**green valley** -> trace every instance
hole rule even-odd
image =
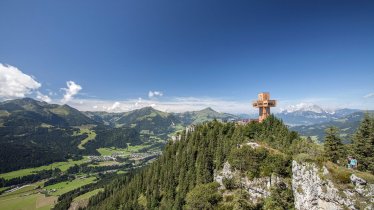
[[[34,187],[28,191],[24,205],[33,206],[37,208],[49,208],[55,205],[57,197],[65,197],[71,194],[79,197],[81,193],[89,195],[96,194],[91,192],[99,192],[95,189],[111,177],[115,177],[145,165],[160,155],[163,148],[171,136],[176,135],[191,123],[199,123],[216,119],[226,120],[235,116],[208,109],[196,112],[189,112],[184,115],[162,112],[149,107],[125,113],[85,112],[81,112],[66,105],[53,105],[27,98],[0,102],[0,119],[1,125],[0,130],[1,170],[0,179],[2,198],[14,195],[6,191],[20,187],[27,189]],[[22,202],[18,203],[19,197],[13,197],[14,205],[4,201],[6,205],[14,209],[23,208]],[[45,192],[47,196],[44,200],[53,201],[53,205],[49,203],[45,206],[39,205],[39,200],[43,200]],[[86,196],[85,201],[86,206],[88,201]],[[81,187],[88,185],[87,189]],[[16,138],[17,144],[13,144]],[[49,186],[43,186],[46,182]]]

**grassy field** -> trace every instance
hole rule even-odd
[[[110,156],[114,153],[121,153],[127,156],[135,152],[138,152],[139,150],[144,148],[148,146],[149,145],[138,145],[134,146],[128,146],[128,148],[113,148],[115,147],[107,148],[100,148],[96,150],[103,156]]]
[[[15,191],[1,195],[0,196],[0,210],[21,210],[47,209],[51,209],[54,205],[57,200],[56,196],[46,196],[40,193],[39,194],[39,189],[35,189],[39,186],[43,186],[43,182],[39,182],[26,186]]]
[[[100,189],[96,189],[92,191],[90,191],[75,198],[74,199],[73,201],[76,201],[87,200],[91,197],[104,190],[103,188],[98,188]]]
[[[87,159],[89,158],[85,157],[81,160],[79,160],[75,161],[71,160],[64,162],[56,162],[49,165],[31,168],[23,169],[6,173],[2,174],[0,174],[0,178],[9,179],[20,177],[32,174],[34,174],[39,171],[44,170],[49,170],[54,168],[58,168],[63,171],[65,171],[69,168],[75,165],[75,164],[79,165],[84,163],[89,160]]]
[[[118,173],[116,174],[126,174],[127,172],[120,170],[116,172]]]
[[[0,190],[0,192],[3,191],[7,190],[9,187],[1,187]]]
[[[95,131],[91,130],[88,128],[80,128],[80,131],[74,135],[81,135],[86,134],[88,135],[87,138],[83,139],[79,145],[78,146],[79,149],[85,149],[84,146],[85,144],[91,140],[95,139],[96,135]]]
[[[78,178],[70,182],[63,182],[48,186],[44,188],[49,190],[56,189],[56,192],[50,192],[50,196],[46,196],[40,192],[42,189],[44,182],[42,181],[38,182],[28,185],[26,185],[12,192],[6,193],[0,195],[0,210],[22,210],[47,209],[51,209],[57,201],[57,197],[65,193],[96,181],[96,177],[89,177],[87,178]],[[87,199],[91,196],[99,192],[99,188],[98,190],[81,195],[79,199]]]
[[[103,188],[99,188],[101,189],[96,189],[92,191],[88,192],[73,199],[73,200],[70,206],[72,209],[76,209],[86,207],[88,203],[90,197],[94,196],[95,195],[101,191],[103,191]]]
[[[96,150],[101,154],[99,155],[106,156],[110,156],[114,153],[124,153],[128,150],[127,149],[119,148],[115,148],[111,147],[113,148],[100,148]]]
[[[78,178],[71,181],[62,182],[52,185],[45,187],[44,189],[50,190],[55,189],[56,191],[57,192],[52,192],[49,194],[56,196],[61,195],[65,193],[78,188],[85,185],[92,183],[96,181],[96,177],[89,177],[87,178]]]

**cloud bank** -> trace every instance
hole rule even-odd
[[[5,99],[9,99],[20,98],[24,97],[29,94],[41,87],[41,84],[35,80],[30,76],[26,74],[25,74],[17,68],[9,65],[4,65],[0,63],[0,98]]]
[[[69,102],[69,105],[83,111],[96,111],[119,112],[125,112],[145,107],[153,107],[156,109],[167,112],[178,112],[195,111],[210,107],[219,112],[223,112],[237,114],[257,114],[258,110],[252,107],[252,100],[243,100],[241,101],[222,98],[196,97],[168,97],[161,100],[156,98],[142,99],[143,98],[133,99],[127,99],[118,101],[93,99],[75,99]],[[291,107],[311,109],[318,111],[324,110],[330,112],[332,112],[337,109],[346,108],[356,108],[366,110],[372,109],[372,104],[366,105],[359,101],[360,104],[354,103],[341,103],[338,99],[332,98],[306,98],[298,100],[279,99],[277,106],[272,109],[272,113],[276,113],[287,110]]]
[[[120,109],[120,104],[121,106],[120,102],[116,101],[118,102],[114,102],[113,105],[107,108],[107,111],[111,112],[112,111],[116,111],[119,107]]]
[[[211,98],[180,97],[175,98],[169,98],[164,100],[148,99],[144,99],[140,98],[136,99],[130,99],[119,101],[102,100],[86,99],[77,99],[71,100],[68,104],[80,110],[85,111],[97,111],[120,112],[124,112],[145,107],[153,107],[156,109],[167,112],[176,112],[195,111],[210,107],[220,112],[239,113],[247,113],[256,112],[256,110],[252,108],[249,101],[232,101],[223,99]]]

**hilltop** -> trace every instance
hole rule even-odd
[[[291,131],[279,120],[270,115],[262,124],[254,122],[244,125],[237,125],[233,123],[222,123],[215,121],[197,125],[193,132],[182,132],[181,140],[169,142],[160,158],[140,172],[116,180],[107,187],[105,191],[90,199],[88,209],[267,209],[345,209],[360,209],[373,207],[371,201],[374,190],[374,174],[368,172],[346,169],[346,165],[330,161],[330,156],[324,152],[325,149],[321,146],[300,138],[296,132]],[[340,157],[344,159],[346,154],[342,152]]]
[[[4,126],[40,126],[41,124],[55,126],[77,126],[85,124],[93,124],[96,122],[91,119],[79,111],[67,105],[49,104],[45,102],[41,102],[30,98],[26,98],[22,99],[18,99],[5,101],[0,103],[0,123]]]

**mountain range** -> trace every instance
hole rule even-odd
[[[235,121],[243,119],[243,116],[217,112],[210,107],[199,111],[193,111],[181,113],[169,113],[160,111],[150,107],[146,107],[128,112],[118,113],[96,112],[83,112],[66,105],[49,104],[28,98],[4,101],[0,103],[0,139],[1,161],[3,171],[13,170],[26,167],[42,165],[56,161],[60,161],[84,155],[97,154],[96,148],[113,146],[126,147],[127,142],[133,145],[151,141],[156,137],[165,141],[174,133],[191,124],[197,124],[215,119],[222,121]],[[280,118],[293,130],[298,132],[303,136],[311,136],[319,142],[323,142],[324,130],[329,126],[337,126],[341,131],[341,138],[348,143],[351,135],[358,126],[364,114],[364,111],[352,109],[342,109],[332,112],[326,111],[316,105],[308,108],[304,107],[280,112],[274,115]],[[91,130],[97,134],[96,139],[87,143],[84,149],[79,149],[78,145],[88,136],[80,131],[81,126],[89,126]]]
[[[275,114],[275,115],[283,120],[287,125],[294,126],[305,125],[309,125],[328,122],[334,120],[344,117],[348,115],[356,112],[360,112],[362,110],[354,109],[348,109],[346,108],[342,109],[330,110],[326,110],[317,105],[313,104],[302,103],[294,106],[290,106],[286,109],[280,112]]]
[[[277,118],[281,118],[283,122],[290,127],[291,130],[296,131],[305,137],[309,136],[317,142],[322,143],[324,140],[325,133],[325,129],[331,126],[336,126],[339,130],[340,136],[343,142],[346,143],[350,142],[353,134],[359,125],[365,114],[366,113],[373,113],[374,111],[370,110],[349,109],[347,108],[332,110],[326,110],[315,104],[301,103],[301,104],[290,106],[286,109],[274,114]],[[257,117],[257,114],[239,114],[238,116],[243,119],[252,119]]]
[[[49,104],[45,102],[41,102],[30,98],[25,98],[23,99],[19,99],[1,102],[0,105],[0,125],[9,127],[10,126],[33,126],[43,124],[51,125],[56,126],[76,126],[86,124],[93,124],[96,122],[81,112],[67,105]]]
[[[140,131],[150,131],[155,134],[160,135],[164,135],[174,131],[182,126],[184,127],[193,124],[197,124],[201,123],[215,119],[223,121],[234,120],[239,120],[240,117],[232,114],[215,112],[216,111],[209,107],[199,111],[194,111],[179,113],[169,113],[160,111],[155,109],[151,107],[143,107],[145,108],[137,109],[132,111],[119,113],[95,112],[83,112],[85,115],[99,123],[100,123],[114,127],[121,127],[125,126],[134,128]]]
[[[224,121],[231,118],[240,119],[236,116],[224,113],[219,113],[209,108],[198,111],[179,114],[162,112],[149,107],[122,113],[90,112],[82,112],[67,105],[50,104],[29,98],[10,100],[0,103],[0,166],[1,164],[0,173],[18,169],[43,165],[58,161],[63,161],[72,158],[79,158],[83,155],[98,155],[97,149],[101,147],[116,147],[125,148],[129,142],[132,145],[142,144],[146,142],[153,145],[155,137],[166,142],[169,135],[179,130],[192,123],[199,123],[216,119]],[[81,130],[88,127],[92,132],[96,133],[95,139],[86,143],[83,149],[78,147],[89,135]]]
[[[373,111],[357,111],[344,116],[339,118],[333,119],[329,121],[310,125],[303,125],[291,127],[290,129],[296,131],[304,136],[309,136],[316,141],[322,143],[325,135],[325,129],[331,126],[337,127],[339,129],[340,137],[345,144],[351,142],[353,132],[355,132],[363,118],[366,113],[370,114],[374,113]]]

